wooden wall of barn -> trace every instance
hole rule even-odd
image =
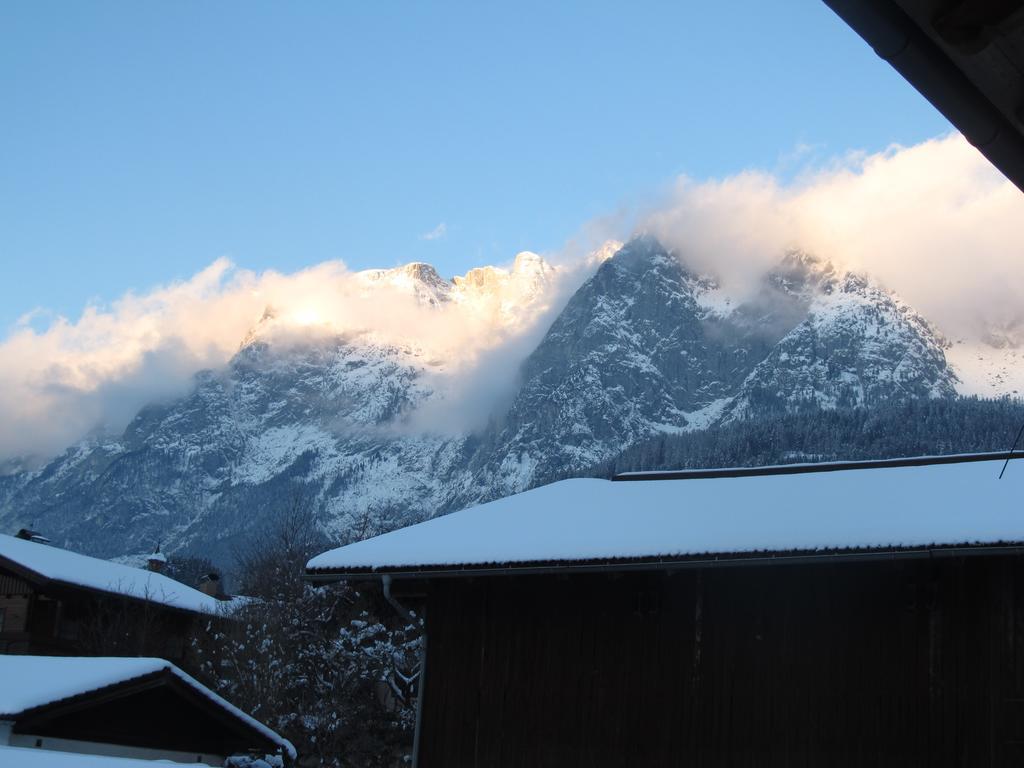
[[[532,576],[437,580],[429,584],[427,668],[421,758],[423,768],[470,766],[895,766],[1009,766],[1024,762],[1024,561],[1020,557],[979,557],[712,569],[622,575]]]

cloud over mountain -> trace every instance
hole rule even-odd
[[[1003,327],[1021,323],[1024,300],[1024,196],[958,134],[907,147],[892,147],[878,154],[851,154],[820,168],[809,170],[787,183],[768,173],[752,171],[720,180],[700,182],[681,177],[662,201],[640,217],[640,227],[676,249],[685,262],[701,271],[718,275],[726,286],[742,293],[773,265],[784,248],[801,248],[848,268],[872,273],[950,335],[980,333],[994,325]]]
[[[447,374],[470,377],[476,361],[485,353],[492,366],[506,345],[511,354],[526,354],[516,342],[529,335],[550,309],[550,302],[560,295],[560,273],[534,254],[522,254],[510,270],[495,268],[472,271],[455,283],[442,280],[428,265],[414,264],[391,270],[349,271],[342,262],[326,262],[292,274],[249,272],[220,259],[190,279],[140,294],[129,293],[108,307],[88,306],[77,322],[58,317],[46,330],[38,331],[23,322],[0,345],[0,459],[23,455],[50,455],[96,428],[120,429],[144,404],[176,396],[189,387],[196,370],[223,366],[253,332],[284,344],[295,338],[337,334],[414,348],[427,359],[443,360]]]
[[[607,247],[598,255],[572,244],[550,258],[561,266],[556,270],[528,253],[507,269],[481,268],[453,281],[442,280],[427,264],[353,273],[341,262],[326,262],[292,274],[249,272],[220,259],[190,279],[140,293],[129,293],[108,306],[89,305],[77,320],[58,318],[41,331],[25,320],[0,342],[0,460],[18,455],[55,453],[94,428],[121,428],[145,403],[176,396],[189,387],[196,370],[224,365],[253,330],[282,338],[320,334],[370,335],[376,340],[415,347],[427,358],[442,360],[452,394],[472,420],[485,417],[495,398],[508,397],[517,366],[545,330],[552,313],[608,253]],[[1024,303],[1024,196],[958,135],[871,155],[851,154],[786,181],[759,170],[704,182],[681,177],[658,203],[638,215],[639,229],[657,236],[695,270],[717,276],[727,290],[740,294],[752,288],[786,248],[799,247],[842,265],[872,273],[950,336],[1018,328]],[[589,239],[629,235],[625,217],[618,214],[582,227]],[[416,425],[433,428],[450,422],[452,411],[442,409],[423,413]]]

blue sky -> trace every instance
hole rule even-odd
[[[75,319],[88,301],[105,301],[191,275],[222,255],[247,268],[289,271],[337,257],[356,269],[425,259],[450,276],[478,264],[508,262],[518,249],[556,250],[587,221],[652,195],[680,173],[704,180],[755,167],[783,174],[851,149],[877,151],[892,143],[911,144],[950,131],[948,123],[819,1],[691,3],[460,3],[56,2],[7,0],[0,8],[0,338],[23,313],[41,306]],[[443,223],[444,236],[422,238]]]

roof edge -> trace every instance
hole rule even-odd
[[[683,480],[752,477],[780,475],[808,474],[838,471],[943,465],[987,461],[1006,461],[1024,458],[1024,451],[999,451],[926,456],[828,462],[783,464],[768,465],[757,467],[640,471],[620,473],[613,476],[611,481]]]
[[[1024,540],[986,544],[965,544],[859,549],[767,551],[689,555],[674,557],[595,560],[583,561],[538,561],[481,565],[408,567],[404,566],[354,569],[306,569],[306,578],[315,583],[331,583],[344,580],[367,581],[388,576],[395,579],[467,578],[508,575],[548,575],[578,573],[604,573],[777,565],[798,565],[832,562],[861,562],[978,556],[1024,556]]]

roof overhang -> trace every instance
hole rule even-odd
[[[472,578],[494,576],[561,575],[593,573],[616,573],[738,567],[799,565],[830,563],[854,563],[989,556],[1024,556],[1024,541],[993,544],[895,548],[760,552],[690,556],[667,558],[645,558],[593,561],[565,561],[470,564],[459,566],[435,566],[353,569],[344,571],[320,570],[307,570],[308,581],[324,584],[345,581],[371,581],[388,576],[394,579]]]
[[[1024,4],[1017,0],[825,0],[827,4],[931,103],[1017,187],[1024,191]]]

